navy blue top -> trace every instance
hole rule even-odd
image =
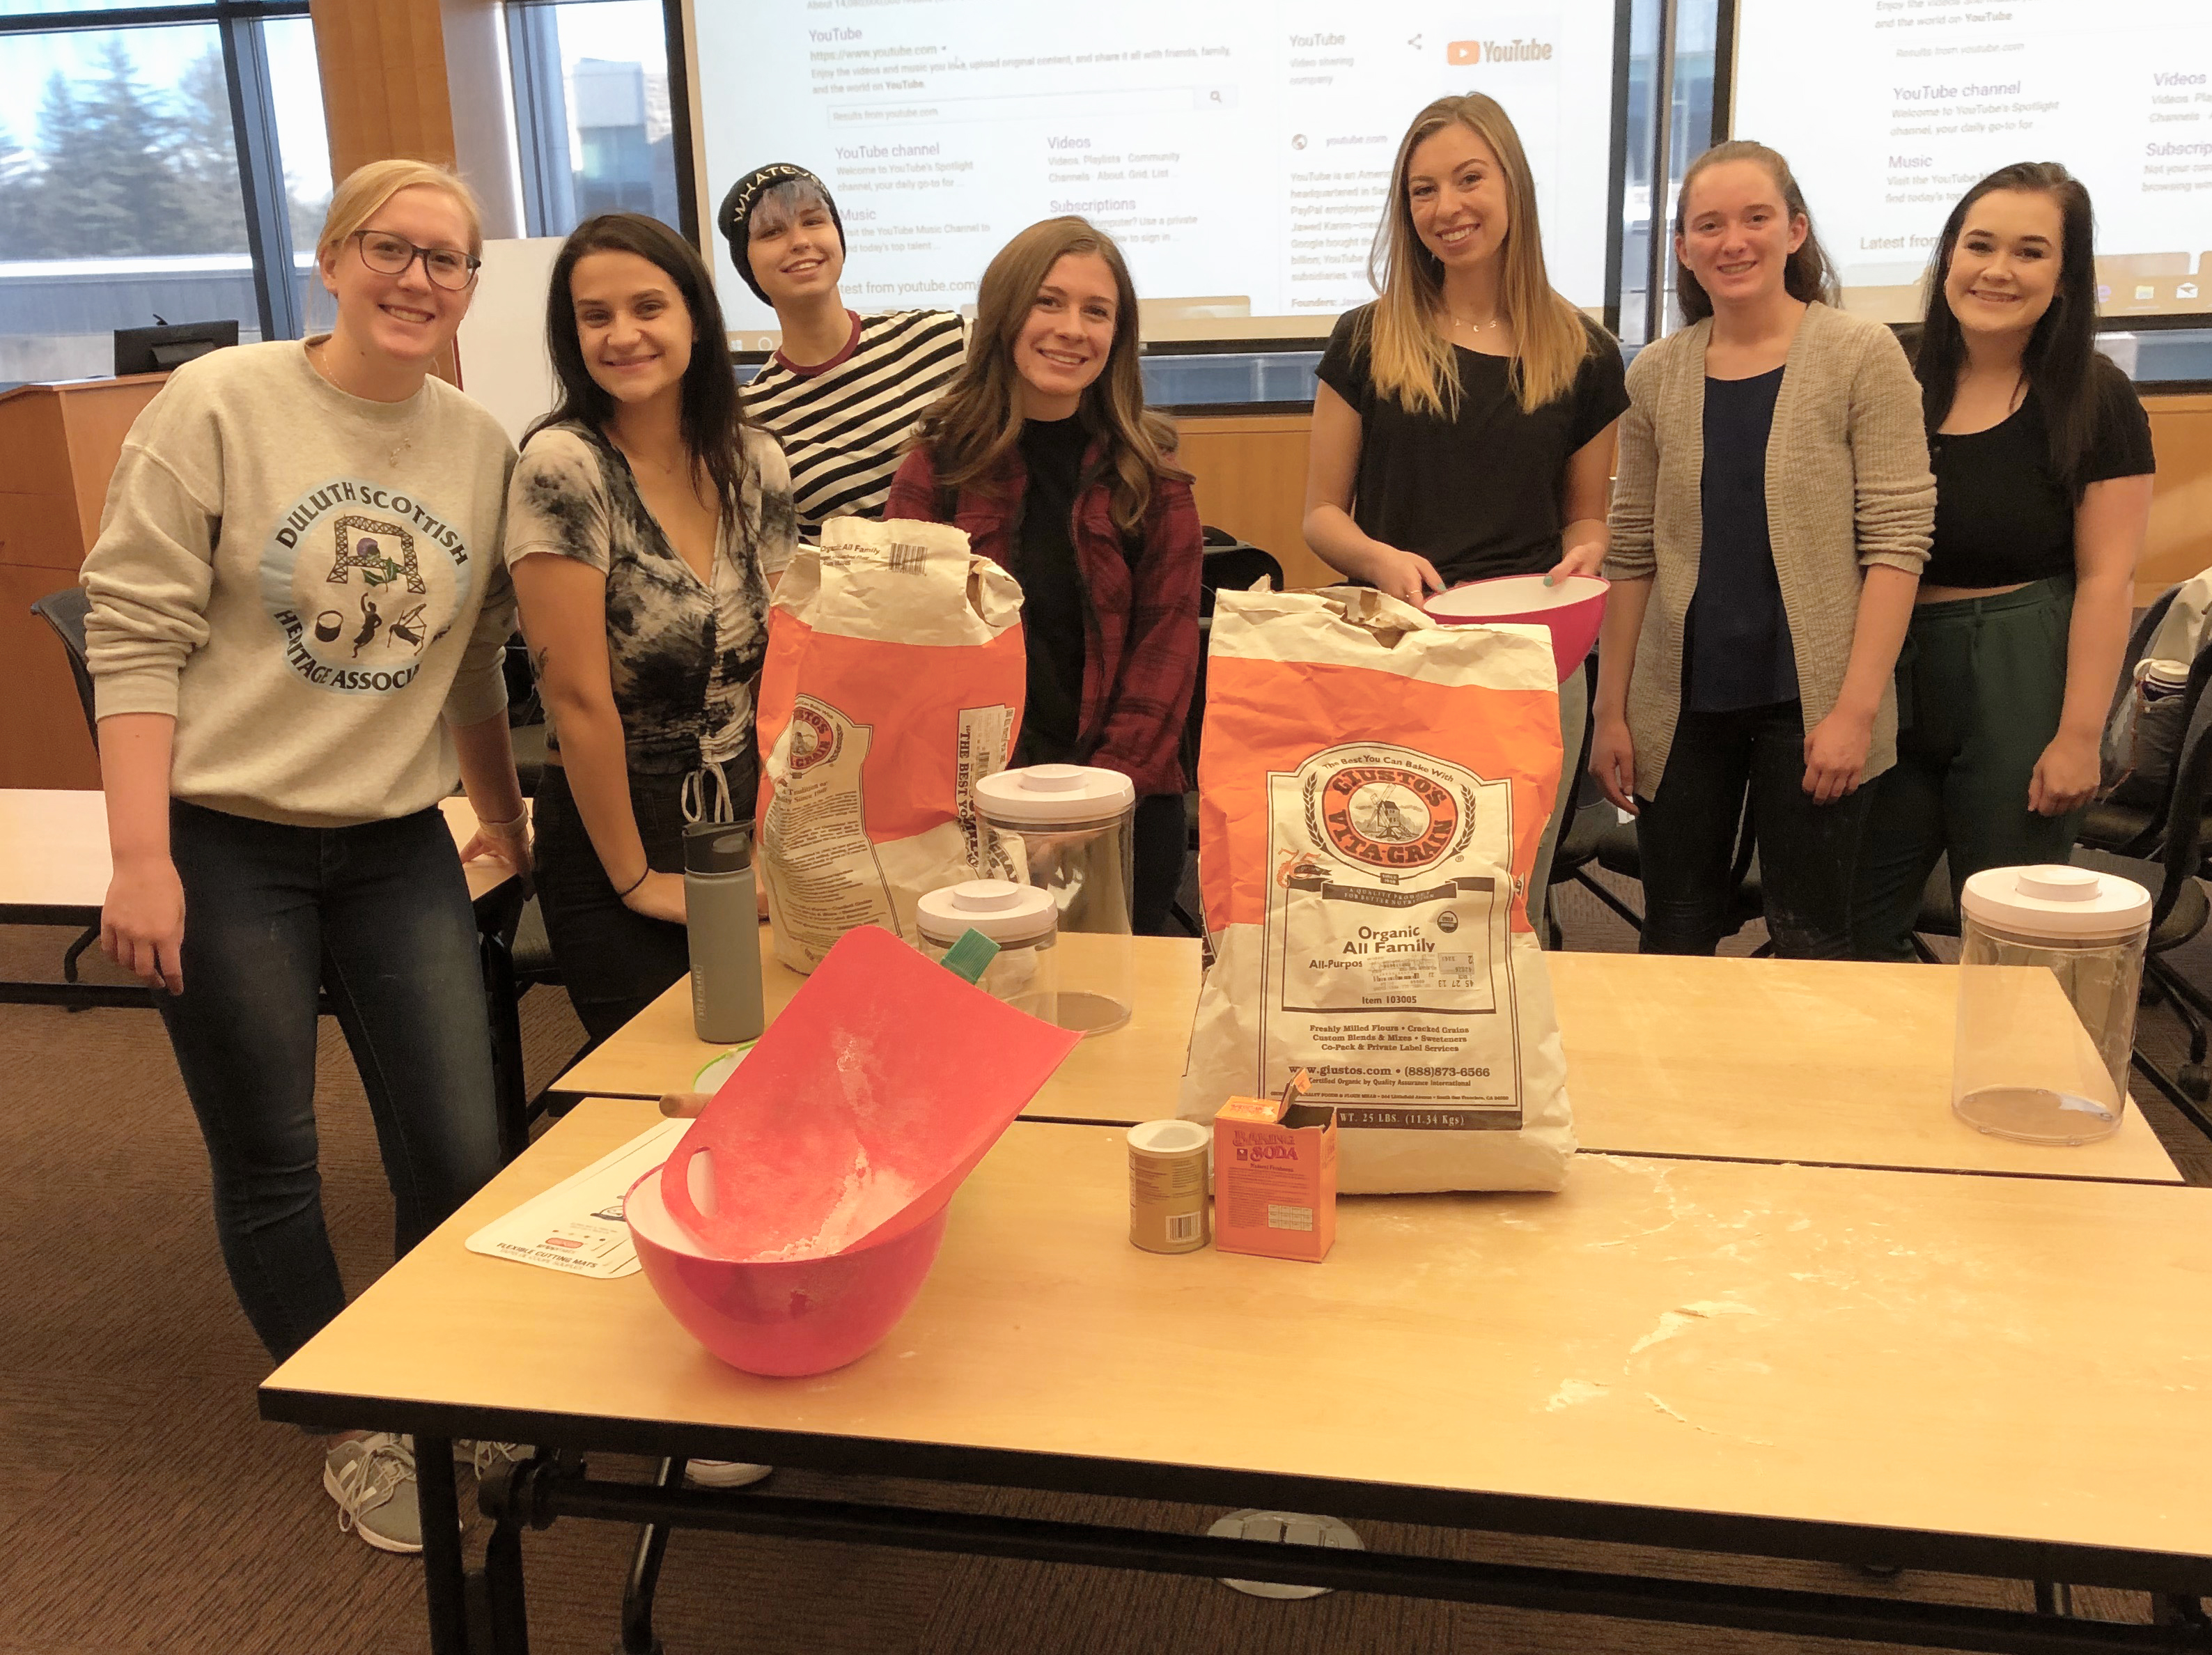
[[[1703,529],[1698,580],[1687,614],[1685,650],[1686,703],[1692,711],[1721,712],[1785,703],[1799,697],[1796,664],[1771,549],[1765,494],[1765,456],[1771,423],[1784,369],[1780,368],[1745,380],[1705,380],[1701,496]]]

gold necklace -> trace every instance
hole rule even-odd
[[[1463,327],[1478,334],[1485,331],[1502,326],[1502,319],[1494,313],[1489,320],[1480,322],[1469,320],[1447,310],[1447,315],[1455,326]]]

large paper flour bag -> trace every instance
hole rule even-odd
[[[1526,912],[1525,891],[1560,781],[1557,676],[1543,628],[1440,626],[1411,606],[1362,587],[1312,593],[1220,594],[1212,623],[1200,781],[1200,882],[1215,957],[1201,991],[1179,1113],[1208,1120],[1230,1096],[1276,1094],[1301,1067],[1313,1078],[1304,1101],[1336,1105],[1342,1192],[1558,1190],[1575,1147],[1549,977]]]
[[[917,942],[915,904],[921,895],[988,873],[975,807],[973,782],[1005,767],[1023,709],[1026,672],[1019,585],[994,563],[970,553],[964,532],[948,525],[843,517],[825,523],[820,546],[796,552],[775,592],[757,714],[763,774],[757,810],[757,861],[767,893],[777,958],[797,971],[811,971],[847,931],[875,923]]]

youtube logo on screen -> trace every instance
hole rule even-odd
[[[1550,61],[1554,53],[1552,42],[1531,38],[1516,37],[1504,40],[1465,40],[1449,42],[1446,50],[1447,63],[1454,66],[1473,66],[1486,63],[1493,65],[1513,63],[1541,63]]]
[[[1447,62],[1456,66],[1479,64],[1482,58],[1481,43],[1478,40],[1456,40],[1449,43],[1447,49]]]

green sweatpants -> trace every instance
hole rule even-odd
[[[1898,762],[1872,783],[1875,796],[1861,852],[1853,919],[1853,952],[1860,959],[1913,959],[1910,938],[1926,880],[1946,854],[1954,897],[1968,875],[1989,867],[2065,861],[2071,852],[2081,812],[2051,818],[2031,812],[2027,797],[2034,765],[2059,727],[2063,701],[2073,582],[2055,577],[1995,596],[1931,603],[1917,606],[1897,666]]]

